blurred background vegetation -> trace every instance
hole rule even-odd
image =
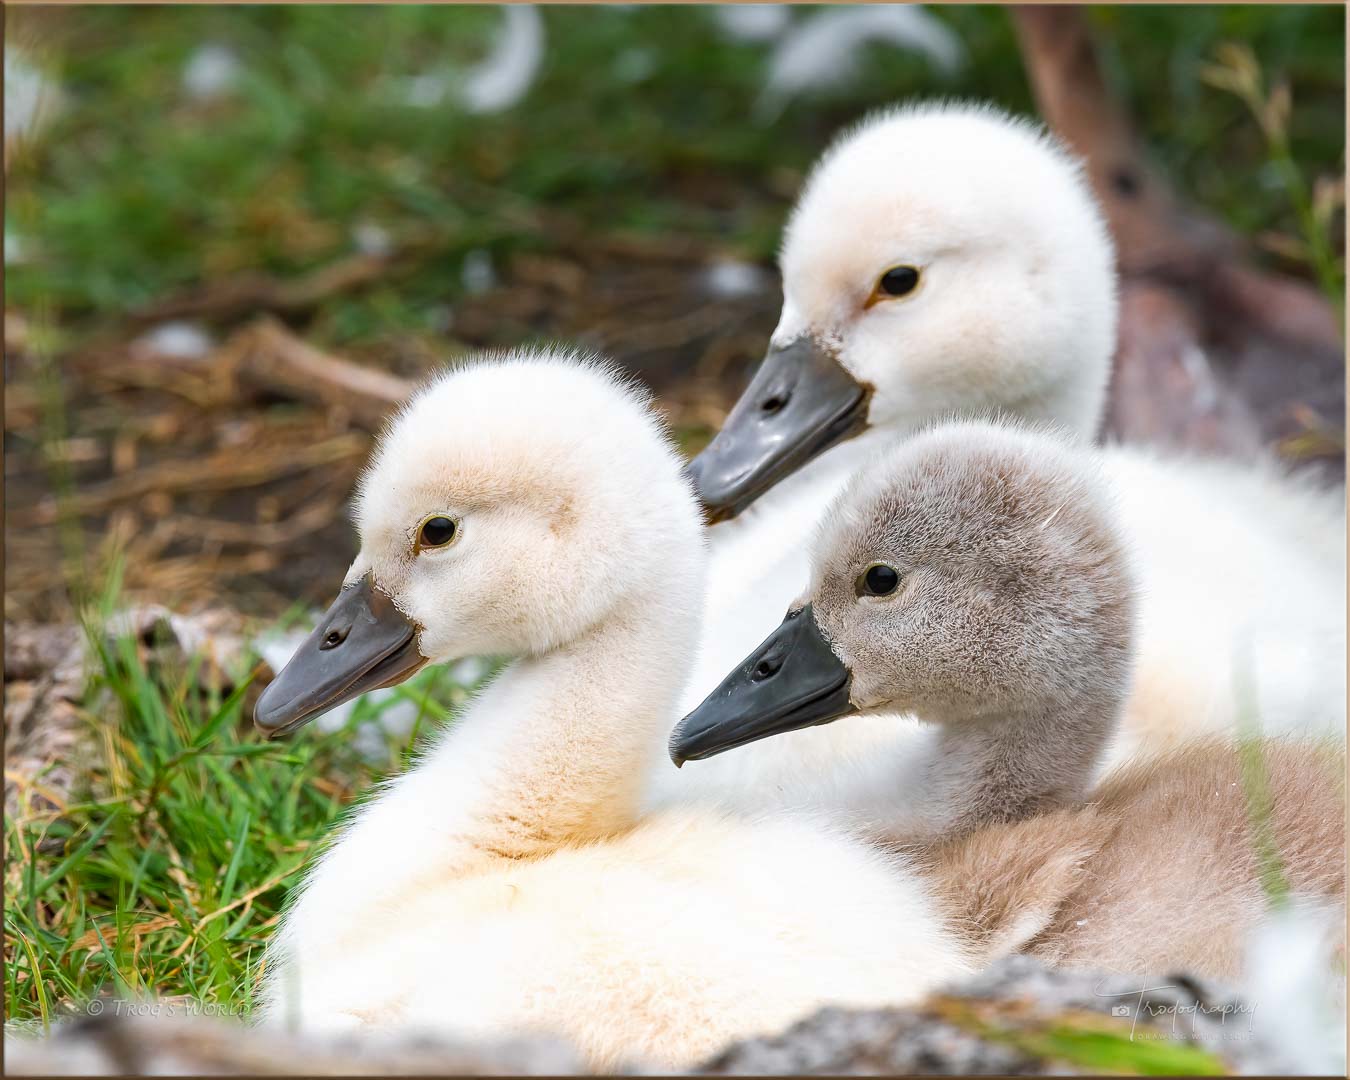
[[[773,254],[785,213],[809,165],[837,130],[876,106],[934,95],[987,99],[1019,113],[1035,113],[1007,11],[959,5],[927,12],[957,42],[962,61],[880,40],[858,47],[836,65],[834,86],[811,86],[766,108],[765,87],[777,48],[823,9],[780,11],[776,42],[763,28],[729,32],[725,8],[632,5],[540,8],[543,59],[527,91],[508,107],[475,112],[456,99],[456,87],[491,53],[503,30],[503,10],[488,6],[217,6],[7,10],[8,40],[58,87],[51,122],[9,157],[6,221],[8,379],[17,392],[6,422],[10,500],[26,537],[10,554],[36,567],[6,598],[6,613],[51,617],[63,608],[49,495],[55,482],[80,488],[116,479],[128,464],[267,443],[287,403],[263,394],[230,411],[190,372],[128,364],[147,355],[212,351],[246,318],[270,310],[315,347],[412,378],[464,349],[563,337],[611,352],[655,385],[690,440],[704,439],[762,345],[778,305]],[[1311,278],[1298,208],[1266,136],[1240,97],[1204,77],[1225,44],[1249,47],[1269,85],[1289,85],[1288,149],[1304,183],[1344,188],[1344,11],[1333,6],[1104,6],[1090,9],[1107,74],[1132,110],[1156,160],[1184,194],[1252,239],[1268,264]],[[195,538],[184,527],[159,548],[129,552],[127,587],[185,601],[224,581],[247,609],[276,614],[297,588],[313,603],[349,552],[345,524],[319,523],[291,553],[283,579],[228,528]],[[245,486],[221,480],[87,500],[65,532],[72,557],[191,508],[199,519],[271,524],[300,497],[264,476]],[[360,455],[336,445],[318,453],[348,482]],[[215,545],[228,554],[205,581],[186,562]],[[61,377],[60,419],[52,420],[52,386],[36,380],[44,357]],[[176,559],[175,572],[147,578],[144,567]],[[341,556],[309,564],[315,549],[332,546]],[[199,489],[225,485],[228,496],[206,501]],[[68,430],[44,457],[56,425]]]
[[[6,225],[33,253],[9,269],[8,304],[44,304],[64,316],[118,316],[183,285],[249,269],[294,273],[350,252],[359,225],[379,225],[394,241],[430,249],[411,275],[319,307],[312,330],[324,344],[360,348],[437,328],[430,312],[464,293],[463,257],[481,248],[494,257],[551,246],[535,209],[566,213],[582,231],[629,229],[767,263],[800,175],[838,128],[871,108],[920,96],[945,95],[989,99],[1017,112],[1034,112],[1010,22],[998,8],[959,5],[934,11],[968,53],[958,70],[944,74],[924,55],[881,43],[862,49],[842,86],[791,100],[771,122],[753,120],[771,49],[724,34],[709,7],[543,8],[545,57],[538,78],[517,105],[476,115],[408,80],[455,77],[487,53],[502,16],[491,6],[88,8],[76,15],[47,14],[29,32],[23,10],[10,11],[10,39],[47,49],[67,101],[52,130],[10,169]],[[1246,233],[1298,231],[1261,134],[1239,100],[1207,85],[1200,75],[1221,42],[1245,42],[1274,80],[1288,79],[1295,99],[1290,135],[1294,157],[1310,175],[1341,175],[1344,138],[1344,14],[1338,6],[1104,6],[1091,9],[1105,62],[1165,171],[1193,198]],[[185,71],[204,45],[227,51],[241,66],[229,92],[193,96],[184,86]],[[797,23],[810,18],[814,8],[793,11]]]
[[[354,725],[399,701],[414,711],[385,757],[333,732],[279,747],[260,743],[247,724],[258,628],[299,607],[325,604],[354,552],[345,504],[379,417],[248,381],[245,332],[264,314],[269,342],[412,379],[465,349],[564,338],[608,351],[652,383],[689,446],[708,436],[765,344],[780,302],[772,259],[783,220],[809,165],[839,128],[877,106],[935,95],[987,99],[1018,113],[1035,112],[1008,13],[985,5],[927,9],[929,50],[873,41],[833,66],[834,81],[774,100],[767,92],[777,49],[826,9],[764,10],[752,26],[716,6],[539,7],[542,59],[524,94],[504,108],[469,108],[457,91],[498,45],[507,17],[499,7],[230,6],[6,9],[7,137],[14,74],[42,72],[47,87],[35,132],[6,149],[6,1015],[38,1022],[99,991],[153,989],[246,1007],[259,949],[312,846],[359,790],[400,762],[422,721],[443,721],[483,672],[441,672],[348,719]],[[1287,166],[1320,206],[1334,277],[1344,264],[1335,194],[1344,190],[1344,8],[1333,6],[1158,6],[1089,8],[1106,74],[1137,122],[1154,160],[1184,195],[1249,239],[1263,265],[1312,281],[1319,273]],[[1288,85],[1287,158],[1212,65],[1236,45],[1250,51],[1268,87]],[[108,629],[125,602],[222,609],[234,648],[194,654],[191,628],[154,613]],[[952,66],[932,44],[946,30],[964,59]],[[89,646],[37,632],[44,624],[67,627]],[[85,674],[66,661],[90,648]]]

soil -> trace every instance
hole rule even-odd
[[[240,379],[228,336],[244,322],[228,303],[231,285],[223,282],[216,290],[227,316],[203,319],[223,344],[201,359],[186,360],[148,353],[139,334],[147,320],[132,313],[121,336],[91,342],[62,356],[55,378],[44,370],[24,319],[11,312],[6,316],[6,619],[48,622],[67,619],[82,576],[96,589],[115,549],[122,551],[124,599],[186,610],[223,603],[247,614],[275,618],[298,604],[325,605],[355,552],[347,505],[373,436],[369,410],[305,400]],[[445,339],[410,339],[396,347],[347,358],[415,381],[464,350],[560,339],[611,355],[653,388],[680,434],[695,447],[712,434],[759,357],[778,314],[777,279],[764,268],[737,268],[758,287],[732,295],[716,295],[709,275],[713,260],[637,249],[620,256],[594,253],[579,258],[519,256],[508,265],[501,284],[460,304]],[[46,445],[54,398],[60,398],[65,436]],[[287,311],[283,317],[297,340],[305,337],[307,312]],[[64,489],[71,494],[65,511],[53,492]]]
[[[82,586],[97,594],[115,552],[121,551],[124,600],[186,611],[223,605],[262,619],[274,619],[297,606],[325,606],[355,552],[348,503],[384,407],[380,401],[316,397],[281,380],[247,377],[239,363],[240,328],[271,307],[280,339],[305,350],[309,308],[328,289],[362,288],[376,275],[315,274],[320,286],[272,298],[249,282],[251,309],[239,307],[240,283],[227,281],[128,316],[123,327],[61,354],[54,376],[39,358],[33,331],[18,313],[6,314],[6,620],[43,623],[67,620]],[[714,432],[761,355],[781,303],[775,272],[766,267],[718,265],[716,253],[612,236],[600,250],[584,247],[550,256],[518,255],[503,268],[499,284],[461,302],[447,332],[346,354],[358,376],[377,370],[414,381],[465,350],[558,339],[605,352],[650,385],[688,449],[695,450]],[[1324,317],[1312,334],[1237,334],[1189,290],[1126,270],[1120,356],[1107,411],[1107,434],[1241,456],[1265,449],[1338,482],[1343,475],[1344,358],[1330,347]],[[190,311],[222,343],[200,359],[173,358],[148,350],[143,329],[157,319]],[[253,374],[282,361],[270,355],[255,360]]]

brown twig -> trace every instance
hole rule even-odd
[[[206,457],[185,461],[168,461],[146,466],[134,472],[117,476],[73,494],[69,499],[69,510],[76,514],[96,513],[116,504],[157,492],[165,493],[215,491],[252,486],[299,471],[363,455],[368,447],[368,439],[359,433],[345,433],[310,446],[292,448],[280,454],[274,446],[251,451],[239,447],[218,451]],[[52,524],[58,517],[56,499],[43,500],[36,508],[13,514],[12,523],[23,527]]]
[[[1233,246],[1235,240],[1210,220],[1181,210],[1172,188],[1148,162],[1140,140],[1128,116],[1109,91],[1098,62],[1095,44],[1083,9],[1069,5],[1017,5],[1010,10],[1038,107],[1047,123],[1085,159],[1090,180],[1110,222],[1123,272],[1179,263],[1188,265]]]
[[[277,320],[264,315],[237,332],[227,343],[224,350],[241,381],[295,399],[326,406],[344,408],[357,423],[368,430],[377,429],[387,415],[411,393],[414,384],[394,374],[355,364],[322,351],[302,340]]]
[[[1113,232],[1122,279],[1120,339],[1106,421],[1107,432],[1117,437],[1169,442],[1196,449],[1248,456],[1266,446],[1295,462],[1314,456],[1335,476],[1345,468],[1334,434],[1344,429],[1344,354],[1337,315],[1325,297],[1307,283],[1251,266],[1249,245],[1222,224],[1184,204],[1147,161],[1138,133],[1103,78],[1085,10],[1073,5],[1024,5],[1010,9],[1038,105],[1047,121],[1086,160],[1087,172]],[[1312,456],[1310,446],[1331,451]],[[1315,428],[1317,440],[1304,437]]]
[[[190,515],[179,515],[162,521],[151,533],[156,554],[179,540],[208,537],[216,543],[268,548],[287,545],[301,540],[332,522],[341,510],[343,500],[327,497],[312,502],[281,521],[265,523],[248,523]]]
[[[189,289],[133,313],[132,320],[142,325],[178,318],[238,316],[255,310],[292,311],[310,308],[329,296],[363,286],[388,275],[395,264],[393,257],[357,254],[345,257],[302,276],[288,279],[258,274],[247,274]]]

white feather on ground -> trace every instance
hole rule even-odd
[[[6,46],[4,50],[4,134],[6,150],[17,141],[32,138],[43,123],[49,119],[59,100],[58,87],[18,48]]]
[[[364,221],[355,224],[351,230],[352,242],[357,251],[363,254],[376,257],[386,257],[393,253],[394,241],[388,230],[374,222]]]
[[[534,5],[509,5],[503,7],[504,24],[488,57],[466,76],[459,95],[463,106],[468,112],[482,114],[502,111],[518,103],[532,86],[542,65],[544,53],[544,31],[542,17]]]
[[[435,71],[389,80],[391,96],[404,105],[419,108],[435,108],[451,99],[468,113],[491,114],[510,108],[523,100],[536,79],[543,63],[545,38],[542,18],[534,5],[503,5],[503,21],[490,52],[481,62],[457,75]]]
[[[773,284],[768,273],[756,265],[738,260],[727,258],[715,261],[705,267],[700,276],[700,280],[709,293],[720,298],[730,298],[756,295],[771,289]]]
[[[391,80],[392,96],[401,104],[416,108],[430,108],[440,105],[445,99],[448,87],[447,77],[437,73],[427,73],[419,75]]]
[[[134,354],[148,358],[160,358],[184,360],[201,360],[209,356],[216,347],[216,341],[209,331],[200,323],[183,320],[174,320],[157,325],[135,339],[130,347]]]
[[[716,6],[713,10],[714,17],[725,36],[737,41],[748,42],[760,42],[774,40],[788,28],[791,18],[788,5],[775,3],[759,3],[755,4],[724,4]]]
[[[769,62],[769,73],[757,110],[762,117],[775,115],[792,96],[845,84],[858,70],[858,52],[873,41],[921,53],[943,74],[954,73],[966,60],[964,45],[946,25],[918,5],[879,4],[844,7],[823,11],[795,25],[780,39]]]
[[[27,241],[14,230],[6,225],[4,232],[4,262],[6,266],[22,264],[29,258],[30,253]]]
[[[468,295],[480,295],[492,289],[497,283],[497,276],[490,253],[484,249],[473,249],[465,254],[461,266],[461,282]]]
[[[185,66],[182,75],[182,84],[185,91],[194,101],[205,103],[219,100],[229,95],[237,85],[242,72],[242,66],[236,53],[227,46],[216,43],[207,43],[200,46],[193,52]]]

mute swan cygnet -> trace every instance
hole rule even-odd
[[[882,446],[950,414],[1000,415],[1053,423],[1087,442],[1097,431],[1114,347],[1117,310],[1113,252],[1104,222],[1077,164],[1051,137],[989,108],[931,104],[882,113],[848,132],[825,154],[807,182],[786,228],[780,257],[785,302],[766,359],[716,438],[690,468],[705,504],[723,522],[714,526],[703,645],[681,703],[691,709],[774,624],[808,584],[807,541],[836,495]],[[1344,498],[1283,477],[1275,466],[1167,457],[1145,448],[1107,447],[1101,465],[1118,492],[1123,526],[1141,576],[1137,674],[1111,760],[1210,730],[1223,730],[1249,705],[1266,730],[1343,731],[1345,695]],[[909,815],[922,791],[897,792],[890,780],[915,731],[874,716],[850,731],[826,727],[767,742],[711,763],[698,777],[658,775],[653,802],[708,794],[733,805],[798,803],[847,810],[883,828]]]
[[[1121,715],[1130,682],[1134,588],[1130,562],[1093,454],[1043,432],[981,421],[959,421],[940,426],[897,445],[860,472],[830,508],[814,547],[810,588],[803,601],[672,733],[669,752],[677,765],[853,714],[883,713],[889,722],[905,725],[910,715],[934,729],[893,767],[892,784],[911,795],[909,817],[892,823],[894,834],[914,839],[956,835],[1076,802],[1085,794]]]
[[[516,657],[406,773],[361,807],[313,867],[268,949],[261,1009],[265,1022],[323,1030],[365,1025],[483,1038],[542,1031],[568,1038],[598,1070],[629,1062],[676,1068],[691,1064],[735,1037],[776,1030],[826,1002],[859,1005],[909,1000],[971,967],[923,884],[895,858],[803,816],[742,820],[711,809],[638,814],[648,748],[670,728],[684,666],[696,640],[705,560],[701,515],[671,443],[644,398],[601,367],[556,355],[516,355],[455,369],[416,395],[383,436],[359,490],[356,514],[361,546],[336,603],[258,702],[255,720],[265,732],[283,735],[353,694],[399,681],[423,664],[483,653]]]
[[[1271,737],[1238,748],[1210,738],[1132,762],[1088,794],[1095,765],[1121,711],[1129,680],[1132,590],[1127,558],[1092,454],[1042,432],[964,420],[917,435],[876,459],[835,502],[814,548],[812,584],[804,602],[674,731],[670,750],[677,764],[813,724],[848,725],[879,711],[898,724],[910,713],[938,729],[895,773],[896,786],[925,794],[914,817],[896,823],[895,843],[923,860],[948,902],[954,925],[985,962],[1015,950],[1033,953],[1048,962],[1154,975],[1176,969],[1232,979],[1250,933],[1271,911],[1261,860],[1265,844],[1293,896],[1344,905],[1344,752],[1340,744]]]

